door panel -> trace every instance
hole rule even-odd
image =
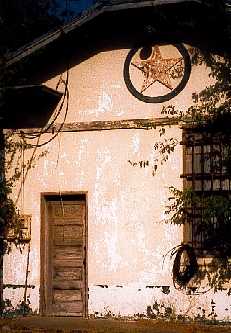
[[[46,307],[46,314],[64,316],[82,316],[86,314],[86,255],[85,208],[85,201],[65,201],[61,202],[55,201],[47,201],[47,208],[48,236],[47,267],[47,274],[45,291]]]
[[[76,225],[72,224],[73,225],[64,224],[60,224],[58,225],[53,225],[53,235],[54,245],[63,245],[82,246],[83,244],[83,227],[81,226]]]

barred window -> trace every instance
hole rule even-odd
[[[184,238],[188,243],[189,241],[199,254],[216,254],[221,247],[231,247],[228,232],[231,236],[231,204],[229,204],[231,197],[231,185],[229,161],[230,151],[230,140],[221,133],[209,133],[208,131],[195,129],[184,129],[183,134],[183,143],[184,159],[183,168],[184,188],[191,188],[197,198],[187,209],[187,221],[184,231]]]

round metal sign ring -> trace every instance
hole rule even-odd
[[[145,46],[137,47],[130,50],[125,60],[123,72],[124,76],[124,80],[127,87],[131,94],[141,101],[148,103],[160,103],[168,101],[180,93],[185,87],[189,79],[191,71],[191,62],[189,54],[187,50],[183,44],[168,44],[176,48],[181,56],[184,63],[182,76],[180,81],[175,88],[170,91],[170,92],[163,95],[155,96],[149,96],[142,93],[137,90],[132,81],[130,73],[130,68],[133,64],[132,62],[133,58],[138,51],[144,49]],[[155,46],[155,45],[151,48],[156,47],[157,49],[164,45]],[[172,59],[161,59],[167,62]],[[154,82],[159,81],[157,77]],[[150,62],[150,60],[146,60],[146,62]],[[157,66],[159,61],[156,61]],[[143,70],[140,67],[139,69]]]

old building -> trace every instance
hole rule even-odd
[[[103,4],[90,10],[61,28],[8,55],[6,65],[13,68],[20,62],[22,66],[17,77],[17,85],[22,86],[22,76],[27,85],[40,86],[50,96],[56,96],[59,102],[48,122],[36,120],[22,125],[17,134],[31,144],[31,149],[24,151],[19,162],[24,171],[15,186],[13,196],[25,220],[25,245],[22,252],[14,248],[4,259],[4,297],[18,302],[24,297],[25,283],[32,308],[44,314],[78,316],[115,314],[123,316],[146,315],[156,311],[153,306],[157,302],[162,310],[167,307],[184,316],[198,316],[204,308],[207,316],[211,311],[211,301],[216,302],[216,312],[220,318],[228,317],[230,302],[227,292],[205,292],[207,285],[203,284],[196,289],[177,290],[172,281],[173,259],[167,254],[184,240],[185,227],[166,223],[166,208],[170,194],[169,187],[183,188],[182,173],[189,182],[192,174],[199,171],[189,167],[197,157],[187,157],[187,164],[184,155],[203,154],[199,151],[183,153],[182,138],[182,126],[163,111],[170,105],[183,112],[192,104],[192,94],[200,91],[212,82],[207,68],[203,65],[191,66],[192,48],[204,45],[214,48],[219,47],[215,29],[210,37],[215,15],[212,9],[196,1],[160,1],[125,2],[113,1],[113,4]],[[33,157],[44,152],[44,156],[37,159],[32,168],[26,171],[23,165]],[[36,93],[34,99],[30,98],[27,115],[31,106],[31,115],[39,97]],[[161,147],[170,141],[170,153],[166,156],[160,153]],[[204,13],[209,13],[207,22],[204,18]],[[195,28],[197,24],[204,29]]]

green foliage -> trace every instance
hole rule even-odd
[[[166,222],[180,225],[189,224],[195,215],[199,213],[201,219],[197,220],[196,233],[203,233],[205,237],[204,246],[211,259],[209,263],[207,263],[203,266],[199,265],[199,269],[194,279],[194,283],[196,290],[204,279],[214,291],[227,289],[227,284],[231,279],[231,265],[230,261],[231,253],[231,242],[230,238],[231,230],[231,204],[230,195],[221,191],[197,193],[190,188],[186,188],[182,191],[170,186],[170,193],[169,204],[165,212],[168,216]],[[193,64],[199,66],[206,66],[210,71],[210,77],[214,82],[199,92],[195,92],[192,96],[193,104],[185,111],[177,109],[173,107],[167,108],[163,108],[162,113],[181,122],[182,126],[191,127],[203,130],[205,141],[207,136],[215,136],[222,145],[223,149],[226,153],[225,159],[222,158],[223,168],[223,174],[228,179],[231,174],[231,148],[230,144],[231,132],[231,127],[228,125],[231,120],[231,58],[230,54],[217,55],[210,53],[202,52],[197,49],[191,49],[191,56]],[[169,154],[172,151],[166,150],[162,152]],[[214,160],[213,169],[217,166]],[[217,227],[214,229],[214,221]]]
[[[172,106],[162,108],[162,114],[168,115],[173,117],[184,123],[193,123],[198,126],[206,123],[211,125],[214,124],[214,129],[219,131],[217,119],[221,119],[229,115],[230,117],[231,93],[231,57],[229,53],[224,53],[221,55],[210,53],[195,48],[191,48],[190,51],[193,65],[200,66],[205,66],[210,71],[209,76],[214,81],[210,85],[205,87],[202,91],[193,93],[192,96],[193,104],[185,111],[179,110]],[[221,126],[220,130],[223,130],[222,125],[226,124],[224,122]],[[228,129],[228,130],[230,134],[230,129]]]
[[[171,203],[165,212],[171,216],[166,222],[182,225],[190,222],[190,215],[192,209],[199,208],[200,210],[200,222],[197,223],[197,232],[199,233],[203,231],[205,236],[204,245],[206,252],[210,257],[210,261],[202,265],[200,264],[191,284],[195,287],[195,290],[200,287],[202,281],[207,281],[208,286],[214,290],[214,292],[221,290],[227,290],[227,294],[231,294],[228,284],[231,280],[231,263],[230,259],[231,255],[231,242],[230,238],[231,230],[231,202],[229,197],[217,194],[207,196],[205,195],[198,195],[190,189],[187,189],[180,191],[171,186],[170,191],[172,196],[168,199]],[[214,219],[216,219],[216,228],[214,228]]]
[[[174,320],[177,318],[176,311],[174,307],[169,305],[165,305],[163,302],[159,303],[156,301],[155,301],[152,306],[148,306],[147,309],[147,317],[153,319],[159,319],[170,320]]]
[[[224,256],[215,256],[213,257],[212,257],[210,262],[205,265],[201,267],[195,280],[194,283],[199,285],[203,280],[207,280],[208,282],[208,286],[214,290],[214,292],[225,290],[227,291],[227,295],[230,295],[230,288],[229,283],[231,279],[231,264],[229,258],[230,257]]]
[[[169,204],[166,208],[165,214],[170,215],[171,213],[171,218],[165,221],[168,222],[181,225],[186,223],[188,219],[188,209],[192,204],[196,204],[199,199],[196,195],[192,190],[191,188],[187,188],[181,191],[172,186],[169,188],[170,194],[169,200]]]
[[[16,182],[20,182],[19,194],[20,194],[27,174],[30,169],[33,168],[38,159],[46,155],[46,151],[36,154],[36,155],[32,153],[30,158],[25,159],[24,155],[26,151],[30,150],[32,146],[25,141],[24,137],[14,133],[14,130],[5,134],[5,153],[3,157],[0,161],[0,169],[6,174],[1,183],[0,190],[0,231],[2,238],[2,247],[0,250],[2,254],[10,252],[13,244],[21,250],[23,246],[21,235],[22,221],[20,217],[20,213],[16,203],[12,200],[11,195]],[[15,237],[9,237],[9,233],[13,234]]]
[[[2,313],[2,317],[7,318],[13,318],[19,316],[25,316],[31,314],[33,314],[33,311],[30,305],[30,301],[28,296],[26,303],[25,301],[23,301],[19,302],[16,306],[13,306],[11,300],[7,299],[4,300],[1,308],[3,309]]]
[[[212,299],[210,305],[206,311],[203,307],[198,307],[198,311],[193,317],[188,315],[187,313],[179,313],[173,304],[167,304],[163,302],[161,302],[155,301],[151,306],[150,304],[147,308],[147,317],[153,319],[159,319],[168,321],[169,320],[173,321],[188,322],[198,322],[210,324],[216,324],[218,323],[216,309],[216,304]]]
[[[170,154],[174,152],[175,148],[179,143],[179,141],[175,138],[166,139],[165,137],[164,141],[160,141],[155,143],[154,146],[154,150],[157,150],[159,153],[161,157],[160,162],[162,164],[167,161]],[[161,128],[160,132],[160,136],[165,134],[165,130]]]
[[[206,194],[206,192],[198,194],[189,188],[180,191],[173,187],[170,187],[170,192],[172,196],[169,198],[170,204],[167,208],[166,214],[171,215],[168,222],[176,224],[185,224],[191,222],[191,215],[200,213],[200,222],[197,223],[197,231],[198,233],[203,231],[206,235],[205,247],[213,251],[218,251],[220,255],[231,256],[231,242],[230,238],[231,226],[231,202],[229,197],[221,193],[213,194]],[[214,229],[214,221],[216,221],[217,227]]]

